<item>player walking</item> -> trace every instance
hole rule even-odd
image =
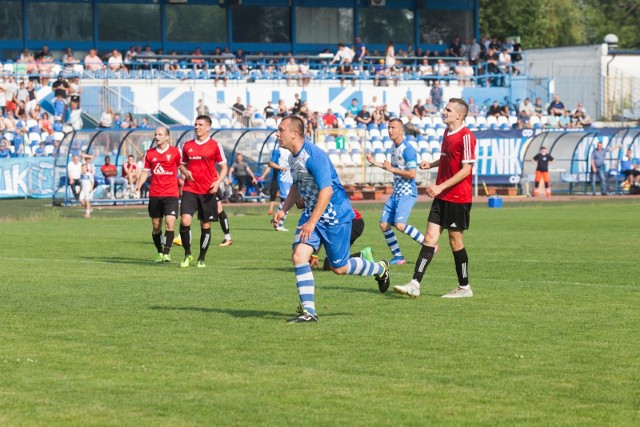
[[[394,287],[395,292],[417,298],[420,294],[420,283],[426,270],[434,255],[436,245],[444,229],[448,229],[449,241],[453,253],[459,286],[442,297],[451,298],[472,297],[473,293],[469,285],[468,274],[468,258],[463,239],[463,232],[469,228],[472,199],[472,170],[475,159],[476,140],[473,134],[464,124],[468,111],[468,106],[464,100],[452,97],[444,108],[443,121],[448,127],[443,137],[440,159],[433,162],[421,162],[420,169],[439,168],[435,185],[427,186],[427,194],[434,198],[428,218],[427,230],[421,250],[417,260],[412,281],[404,285]]]
[[[179,190],[177,177],[181,159],[180,151],[175,147],[170,145],[170,134],[167,127],[158,127],[155,131],[155,147],[149,149],[145,154],[143,167],[134,191],[139,192],[141,187],[146,181],[149,174],[151,174],[151,182],[149,190],[149,198],[148,211],[152,221],[152,238],[157,251],[155,262],[171,262],[170,251],[175,234],[174,227],[178,209]],[[164,216],[165,232],[164,247],[162,241],[162,220]]]
[[[394,181],[393,192],[383,208],[380,220],[380,227],[393,256],[390,264],[405,264],[405,259],[401,251],[396,237],[391,225],[395,226],[398,231],[403,232],[420,244],[423,244],[424,236],[414,227],[406,223],[417,200],[417,188],[415,180],[417,164],[417,155],[415,149],[405,140],[404,125],[400,119],[395,118],[390,120],[388,129],[389,135],[395,145],[391,161],[386,160],[382,163],[375,161],[371,153],[367,154],[367,161],[373,165],[393,173]]]
[[[544,181],[545,190],[545,194],[547,197],[551,196],[550,180],[549,171],[549,163],[555,160],[551,155],[547,153],[547,149],[544,146],[540,148],[540,152],[533,157],[532,161],[536,164],[535,183],[535,187],[533,193],[533,197],[538,197],[539,193],[539,185],[541,180]]]
[[[198,217],[201,226],[200,251],[196,266],[200,268],[206,267],[205,259],[211,238],[211,221],[218,221],[218,210],[216,194],[221,183],[227,175],[228,167],[224,152],[216,141],[209,137],[212,122],[209,116],[200,115],[195,119],[194,130],[196,138],[185,143],[182,150],[182,163],[180,167],[180,171],[185,180],[181,202],[181,220],[180,233],[185,256],[180,266],[186,268],[194,261],[191,252],[191,224],[194,213],[198,210]],[[216,164],[220,165],[220,174],[217,173]]]
[[[274,214],[273,221],[277,224],[296,203],[300,197],[304,200],[304,206],[294,238],[292,260],[294,264],[297,288],[301,304],[300,314],[288,322],[318,322],[316,311],[314,299],[315,284],[309,260],[314,251],[322,244],[325,248],[331,270],[338,274],[375,276],[380,292],[386,292],[389,286],[388,261],[371,262],[361,258],[349,258],[349,240],[354,213],[346,193],[330,160],[326,153],[305,139],[304,121],[296,116],[286,116],[279,124],[277,134],[279,145],[291,152],[290,162],[293,184],[281,210]]]

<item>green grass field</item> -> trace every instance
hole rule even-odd
[[[467,425],[640,425],[640,231],[640,199],[587,199],[565,203],[509,202],[501,210],[474,205],[471,228],[465,237],[474,298],[451,301],[439,297],[457,285],[453,261],[445,236],[423,282],[423,295],[414,301],[389,292],[381,295],[373,278],[337,276],[327,272],[316,272],[316,303],[321,322],[314,324],[287,324],[298,303],[290,258],[292,234],[270,230],[265,206],[243,207],[228,206],[234,244],[228,248],[217,247],[222,235],[216,223],[206,269],[179,269],[182,247],[174,247],[172,265],[155,265],[146,208],[96,210],[92,219],[83,219],[81,208],[50,208],[44,200],[0,201],[0,425],[150,425],[326,426]],[[380,205],[358,205],[368,225],[356,246],[372,245],[376,259],[390,256],[377,225]],[[406,236],[398,237],[409,264],[392,267],[392,285],[405,283],[411,278],[419,246]],[[418,203],[409,222],[424,230],[429,204]],[[292,229],[298,213],[287,219]]]

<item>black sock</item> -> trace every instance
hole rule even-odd
[[[185,256],[191,255],[191,235],[190,226],[182,226],[181,224],[180,229],[180,234],[182,242],[183,247],[185,252]]]
[[[419,254],[414,271],[413,279],[421,283],[424,274],[434,255],[435,251],[435,247],[423,245]]]
[[[162,253],[163,252],[162,245],[161,236],[162,236],[161,232],[160,232],[156,234],[152,233],[152,235],[153,241],[158,253]]]
[[[169,254],[174,238],[175,233],[173,232],[175,231],[169,231],[165,230],[165,237],[164,254]]]
[[[221,228],[224,234],[226,235],[230,233],[230,230],[228,218],[225,211],[224,210],[218,214],[219,219]]]
[[[198,261],[204,261],[206,256],[207,251],[209,246],[211,236],[211,232],[210,228],[208,229],[201,228],[200,249],[200,253],[198,259]]]
[[[465,248],[460,250],[453,253],[455,264],[456,271],[458,276],[459,286],[469,286],[468,273],[468,258],[467,253]]]

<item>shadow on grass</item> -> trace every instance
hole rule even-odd
[[[136,265],[145,266],[155,266],[161,263],[154,263],[153,260],[145,259],[146,260],[126,258],[114,257],[89,257],[85,256],[80,258],[88,261],[109,263],[120,264]]]
[[[148,308],[152,310],[175,311],[190,311],[206,313],[217,313],[226,314],[238,318],[268,318],[276,320],[287,320],[295,316],[295,313],[285,313],[273,311],[238,309],[228,309],[186,306],[188,307],[162,306],[151,306]],[[346,316],[350,316],[350,313],[332,313],[326,315],[327,317]]]

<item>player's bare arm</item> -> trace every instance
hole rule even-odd
[[[433,185],[429,186],[426,190],[429,197],[435,197],[441,193],[446,189],[454,186],[462,181],[471,174],[472,170],[472,163],[464,163],[461,169],[453,176],[449,179],[438,185]]]
[[[191,173],[186,167],[183,163],[179,168],[181,174],[184,178],[186,180],[193,181],[193,177]]]
[[[218,190],[220,185],[225,179],[227,175],[227,171],[228,167],[227,163],[223,161],[219,163],[220,167],[220,172],[216,181],[214,181],[210,190],[210,193],[213,194],[217,193]]]
[[[427,170],[438,167],[439,165],[440,160],[439,159],[433,162],[429,162],[427,161],[421,162],[419,166],[421,170]]]
[[[140,191],[140,189],[144,182],[146,182],[148,175],[148,170],[144,169],[140,172],[140,175],[137,183],[135,189],[136,192]]]

